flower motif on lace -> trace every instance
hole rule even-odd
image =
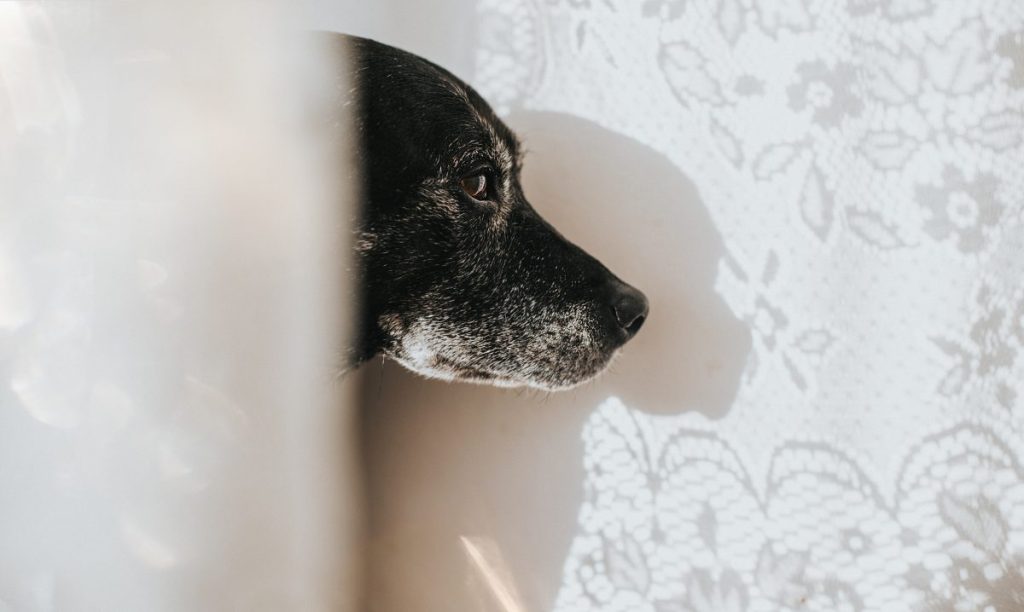
[[[986,375],[998,369],[1012,366],[1016,355],[1016,349],[1007,341],[1010,334],[1006,333],[1005,324],[1009,323],[1012,330],[1013,321],[1007,321],[1009,313],[1003,308],[993,305],[991,290],[987,287],[983,287],[978,296],[978,301],[985,309],[984,314],[971,325],[970,337],[976,349],[978,360],[977,374]]]
[[[875,481],[845,454],[824,442],[784,442],[766,461],[771,467],[760,488],[726,438],[687,426],[684,418],[641,416],[613,398],[594,411],[583,433],[586,462],[585,501],[579,514],[579,527],[564,570],[566,580],[554,609],[560,612],[668,612],[784,610],[955,612],[961,610],[1018,611],[1024,609],[1024,530],[1019,519],[1024,511],[1024,471],[1016,455],[1023,442],[1014,429],[963,422],[908,442],[909,451],[894,481],[898,484],[892,504],[886,501]],[[657,492],[650,488],[649,472],[662,474]]]
[[[989,174],[981,174],[969,181],[960,169],[948,165],[943,174],[942,186],[926,185],[917,185],[915,200],[925,208],[928,218],[923,228],[928,235],[937,240],[955,238],[957,246],[963,253],[973,253],[984,249],[986,229],[994,227],[1000,220],[1002,209],[995,197],[997,182],[995,177]]]
[[[787,89],[790,107],[798,112],[808,108],[813,109],[814,122],[835,126],[845,117],[859,115],[863,108],[863,103],[854,91],[856,72],[851,64],[842,63],[830,69],[821,60],[803,63],[796,69],[800,80]]]
[[[1021,319],[1024,319],[1024,300],[1015,309],[1007,306],[1004,300],[987,285],[982,285],[977,294],[978,315],[971,324],[968,333],[969,342],[962,342],[947,338],[933,338],[933,342],[949,357],[953,365],[944,376],[939,386],[939,392],[950,397],[959,394],[971,378],[989,376],[1000,371],[1007,371],[1014,366],[1020,344],[1012,342],[1016,335],[1019,343],[1024,343],[1024,331],[1020,331]]]

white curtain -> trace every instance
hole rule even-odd
[[[0,611],[356,610],[359,585],[358,523],[360,509],[348,393],[333,380],[343,338],[347,201],[337,188],[322,119],[342,72],[308,49],[295,46],[296,19],[289,7],[256,2],[0,2]]]
[[[707,343],[657,351],[629,350],[622,360],[650,360],[650,385],[671,382],[656,373],[668,367],[700,387],[740,360],[734,399],[714,393],[672,406],[612,397],[591,413],[583,427],[584,493],[553,608],[560,611],[995,610],[1024,610],[1024,122],[1024,4],[1016,0],[784,1],[710,0],[481,0],[475,82],[510,118],[527,111],[578,117],[652,151],[649,172],[623,163],[622,182],[695,185],[695,193],[640,190],[617,204],[628,211],[605,226],[608,241],[627,239],[655,270],[642,275],[652,293],[652,318],[691,307],[693,294],[711,290],[750,333],[748,350],[722,349],[712,334],[696,334]],[[714,259],[714,285],[704,289],[681,260]],[[707,366],[705,379],[685,372],[693,354]],[[558,162],[569,168],[575,163],[571,136]],[[574,186],[607,177],[563,174]],[[650,243],[669,245],[670,252],[651,253]]]

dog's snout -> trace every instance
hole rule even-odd
[[[638,290],[628,285],[617,283],[613,290],[611,305],[616,321],[626,335],[626,339],[632,338],[639,330],[643,324],[648,314],[648,301],[645,295]]]

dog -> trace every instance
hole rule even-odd
[[[649,313],[645,294],[619,279],[601,263],[562,236],[532,208],[521,188],[522,148],[516,136],[472,87],[441,67],[421,57],[372,40],[338,34],[328,36],[350,65],[350,105],[354,108],[362,204],[354,250],[360,281],[358,336],[350,359],[352,367],[382,352],[415,372],[430,377],[505,386],[528,386],[548,390],[567,389],[595,377],[607,366],[619,348],[638,333]]]

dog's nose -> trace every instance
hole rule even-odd
[[[644,294],[632,287],[623,283],[616,283],[611,303],[617,323],[626,334],[627,340],[635,335],[644,323],[648,313],[648,301]]]

